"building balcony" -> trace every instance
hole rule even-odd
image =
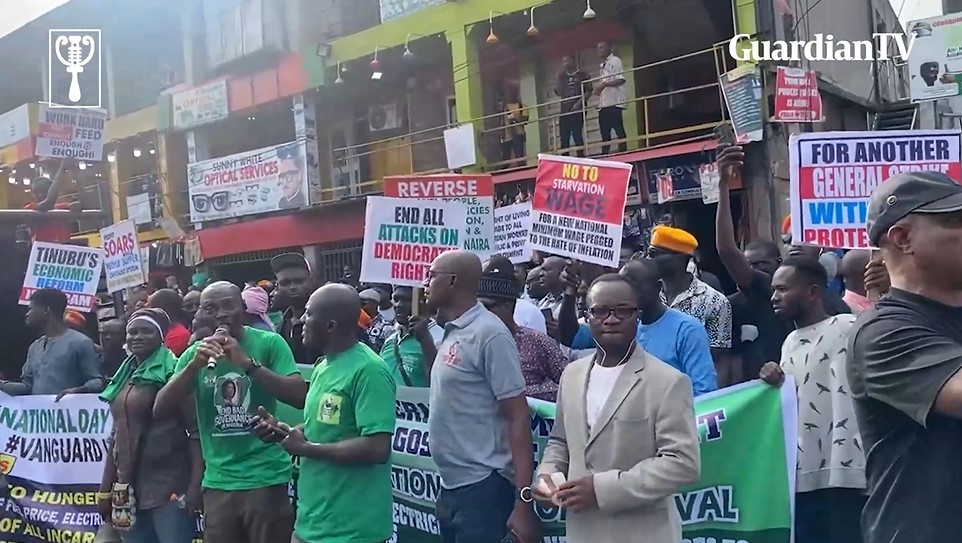
[[[390,103],[386,112],[382,103],[369,106],[368,124],[377,123],[396,128],[397,135],[384,130],[370,131],[370,141],[345,145],[347,138],[336,135],[331,138],[330,175],[322,174],[321,204],[382,193],[382,178],[393,175],[448,173],[444,143],[444,130],[469,123],[474,129],[477,164],[465,170],[498,174],[534,170],[539,153],[582,155],[617,160],[621,143],[631,151],[675,145],[706,139],[727,115],[717,76],[735,67],[734,61],[727,56],[727,41],[709,47],[627,69],[623,73],[629,93],[624,114],[626,138],[603,142],[598,123],[598,97],[590,96],[581,116],[583,146],[560,142],[561,100],[553,96],[552,73],[543,72],[540,79],[533,74],[517,79],[535,82],[535,89],[521,89],[521,95],[544,96],[543,100],[525,101],[517,117],[526,119],[510,126],[511,131],[525,135],[524,152],[519,156],[502,154],[508,148],[504,143],[507,126],[500,89],[488,89],[485,110],[493,112],[474,119],[457,119],[453,95],[442,107],[448,112],[443,121],[420,129],[415,107],[399,98]],[[434,92],[437,97],[446,95],[444,82],[440,82],[441,89]],[[597,84],[596,67],[588,75],[595,75],[586,84]],[[378,138],[384,131],[391,135]],[[372,115],[378,108],[376,120]]]

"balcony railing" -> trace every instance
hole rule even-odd
[[[622,142],[633,148],[650,148],[696,140],[704,137],[727,118],[727,112],[716,76],[734,67],[727,55],[727,41],[706,49],[628,69],[621,73],[628,80],[643,80],[647,72],[670,69],[671,65],[710,58],[716,70],[712,82],[661,92],[631,96],[625,105],[634,104],[637,111],[638,129],[634,134],[628,132],[626,138],[603,142],[596,134],[592,135],[590,119],[597,114],[597,99],[593,98],[582,112],[584,146],[559,148],[551,134],[555,133],[560,113],[561,98],[523,107],[523,111],[530,119],[515,126],[523,126],[528,135],[538,131],[547,136],[540,138],[542,145],[538,151],[558,154],[582,152],[591,157],[603,157],[601,147],[606,144],[615,150]],[[339,186],[324,186],[321,190],[321,203],[382,192],[382,180],[385,175],[428,174],[449,171],[444,167],[421,169],[414,167],[414,156],[420,146],[430,145],[441,146],[443,161],[443,131],[451,126],[442,125],[401,135],[333,149],[335,166],[357,171],[368,170],[367,178]],[[713,114],[694,123],[681,122],[679,127],[653,129],[653,114],[668,112],[672,102],[680,100],[697,105]],[[464,121],[459,120],[459,124],[472,124],[482,139],[497,138],[506,128],[501,122],[506,113],[500,112]],[[495,173],[526,168],[536,164],[536,157],[529,152],[525,158],[484,162],[484,171]],[[365,159],[368,164],[377,163],[380,167],[361,168]],[[600,77],[586,83],[596,83]]]

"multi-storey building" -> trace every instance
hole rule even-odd
[[[0,110],[26,116],[28,133],[14,142],[3,140],[0,203],[13,208],[24,205],[24,175],[36,161],[28,142],[35,133],[34,103],[43,100],[46,28],[83,26],[103,29],[110,162],[67,166],[80,201],[108,211],[110,222],[127,218],[133,205],[146,220],[141,233],[144,243],[179,230],[199,239],[208,270],[228,279],[247,280],[268,275],[267,259],[280,251],[303,250],[327,279],[358,266],[364,219],[363,196],[378,193],[385,175],[448,172],[444,130],[461,125],[475,156],[462,170],[492,172],[503,200],[531,190],[538,153],[565,152],[559,137],[559,100],[555,93],[562,56],[569,55],[592,79],[599,76],[598,41],[611,41],[626,70],[625,153],[614,142],[610,159],[635,164],[630,206],[657,204],[657,179],[671,179],[673,197],[645,210],[652,215],[670,214],[673,221],[695,232],[703,244],[708,265],[712,260],[714,208],[702,202],[697,170],[712,159],[712,131],[729,116],[717,81],[738,63],[728,55],[728,40],[737,33],[761,39],[807,39],[819,32],[854,40],[872,39],[872,33],[902,31],[887,0],[855,0],[842,4],[809,0],[767,2],[762,0],[494,0],[141,0],[137,2],[72,0],[0,40],[5,75]],[[749,164],[742,186],[731,187],[742,238],[771,238],[787,209],[786,138],[791,131],[872,128],[877,113],[897,109],[906,97],[900,71],[892,64],[821,62],[807,66],[818,72],[826,119],[811,126],[766,123],[764,139],[748,146]],[[303,163],[307,193],[300,205],[281,210],[219,200],[199,188],[197,181],[221,159],[244,159],[272,149],[295,153]],[[520,103],[528,120],[511,132],[525,135],[523,156],[502,157],[505,103]],[[590,99],[584,115],[584,146],[566,150],[602,157],[596,98]],[[770,110],[774,66],[758,66],[766,118]],[[96,224],[79,225],[88,242],[97,245]]]

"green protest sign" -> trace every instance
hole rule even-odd
[[[778,390],[758,382],[750,382],[697,398],[695,407],[701,447],[702,469],[701,480],[674,497],[682,521],[685,543],[789,543],[791,539],[796,414],[794,388],[790,383]],[[392,481],[395,495],[394,512],[395,534],[390,543],[431,543],[439,541],[439,531],[433,505],[440,489],[440,479],[430,455],[427,419],[429,411],[429,390],[399,387],[396,408],[398,420],[393,440]],[[541,456],[554,422],[554,404],[529,398],[532,414],[532,433],[537,459]],[[535,506],[543,523],[544,543],[564,542],[565,510]]]

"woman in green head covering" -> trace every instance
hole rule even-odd
[[[170,319],[162,309],[146,308],[133,312],[126,326],[127,349],[131,354],[122,364],[100,397],[110,405],[113,427],[98,500],[103,519],[118,528],[123,543],[190,543],[193,539],[196,525],[194,514],[201,506],[200,483],[203,471],[203,463],[198,440],[194,405],[185,405],[178,417],[155,419],[152,413],[155,396],[174,372],[177,360],[162,342],[170,326]]]

